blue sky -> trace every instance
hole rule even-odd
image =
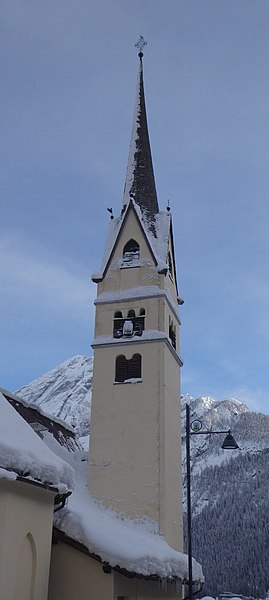
[[[147,109],[156,182],[160,207],[165,208],[168,197],[172,207],[179,283],[185,303],[181,310],[181,349],[185,364],[182,370],[182,392],[194,395],[210,395],[219,400],[233,395],[254,409],[269,413],[269,370],[267,364],[269,349],[269,171],[268,167],[269,151],[269,4],[267,0],[92,0],[26,0],[3,0],[1,8],[0,39],[1,100],[0,177],[1,194],[0,245],[0,339],[1,349],[0,386],[14,390],[75,354],[91,354],[90,342],[93,332],[95,285],[90,282],[90,274],[99,268],[109,216],[105,208],[112,205],[116,214],[120,210],[132,123],[137,71],[137,58],[134,44],[142,33],[147,40],[144,62]]]

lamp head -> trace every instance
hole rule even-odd
[[[222,449],[238,449],[239,447],[233,436],[232,436],[230,431],[229,431],[223,442],[221,446]]]

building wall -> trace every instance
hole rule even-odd
[[[95,349],[93,389],[93,397],[90,432],[89,471],[89,492],[106,506],[110,506],[132,517],[147,516],[158,523],[158,503],[159,455],[158,451],[159,421],[159,406],[158,381],[155,369],[160,366],[160,344],[141,343],[137,344],[123,344],[119,350],[119,345]],[[136,351],[143,355],[142,366],[142,381],[135,383],[115,383],[115,363],[117,355],[123,352],[129,360]]]
[[[89,490],[92,496],[104,504],[124,513],[132,518],[147,516],[157,524],[160,532],[173,547],[182,550],[181,485],[180,422],[179,403],[179,366],[165,341],[146,343],[139,343],[110,346],[95,349],[93,388],[93,398],[90,431],[89,476]],[[128,359],[137,351],[142,354],[142,381],[135,383],[115,383],[115,364],[117,355],[123,352]]]
[[[81,552],[67,544],[58,541],[57,544],[53,544],[52,548],[50,578],[48,600],[117,600],[122,597],[126,600],[180,600],[182,588],[181,584],[170,583],[133,578],[129,578],[113,570],[109,573],[104,573],[102,564],[93,558]]]
[[[115,577],[114,588],[114,600],[118,600],[119,598],[123,598],[123,600],[180,600],[182,597],[182,585],[178,583],[154,581],[136,578],[132,578],[130,579],[124,576],[119,573],[115,572],[114,579]]]
[[[47,600],[48,581],[54,499],[55,494],[50,491],[17,481],[0,480],[0,566],[1,600]]]
[[[52,550],[48,600],[114,600],[114,573],[104,574],[101,563],[88,556],[68,545],[58,541],[57,544],[53,544]]]
[[[182,464],[181,453],[180,388],[180,369],[175,367],[175,362],[171,357],[171,350],[164,344],[163,349],[164,381],[162,404],[161,403],[163,413],[160,422],[160,444],[161,476],[160,485],[161,489],[160,512],[160,529],[163,534],[170,545],[179,551],[183,551],[183,533],[182,510]]]

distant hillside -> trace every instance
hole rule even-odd
[[[268,490],[269,468],[269,416],[252,412],[241,402],[233,398],[217,401],[209,397],[192,398],[188,395],[181,397],[182,453],[183,485],[185,490],[185,406],[187,402],[190,406],[192,419],[199,418],[206,430],[231,429],[241,449],[234,451],[225,451],[220,448],[224,435],[191,437],[192,475],[193,555],[203,566],[206,579],[203,593],[215,597],[225,591],[231,591],[236,594],[264,598],[269,587],[269,524],[268,513],[269,495]],[[78,435],[83,436],[87,435],[89,428],[93,359],[80,356],[76,356],[58,366],[38,379],[16,391],[16,393],[29,401],[35,402],[46,411],[76,426]],[[185,508],[185,497],[182,502]]]

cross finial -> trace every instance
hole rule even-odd
[[[143,53],[142,51],[145,45],[147,45],[147,40],[146,42],[144,38],[141,34],[140,37],[138,41],[135,45],[135,47],[137,47],[139,51],[139,55],[138,53],[139,58],[141,58],[143,57]]]

